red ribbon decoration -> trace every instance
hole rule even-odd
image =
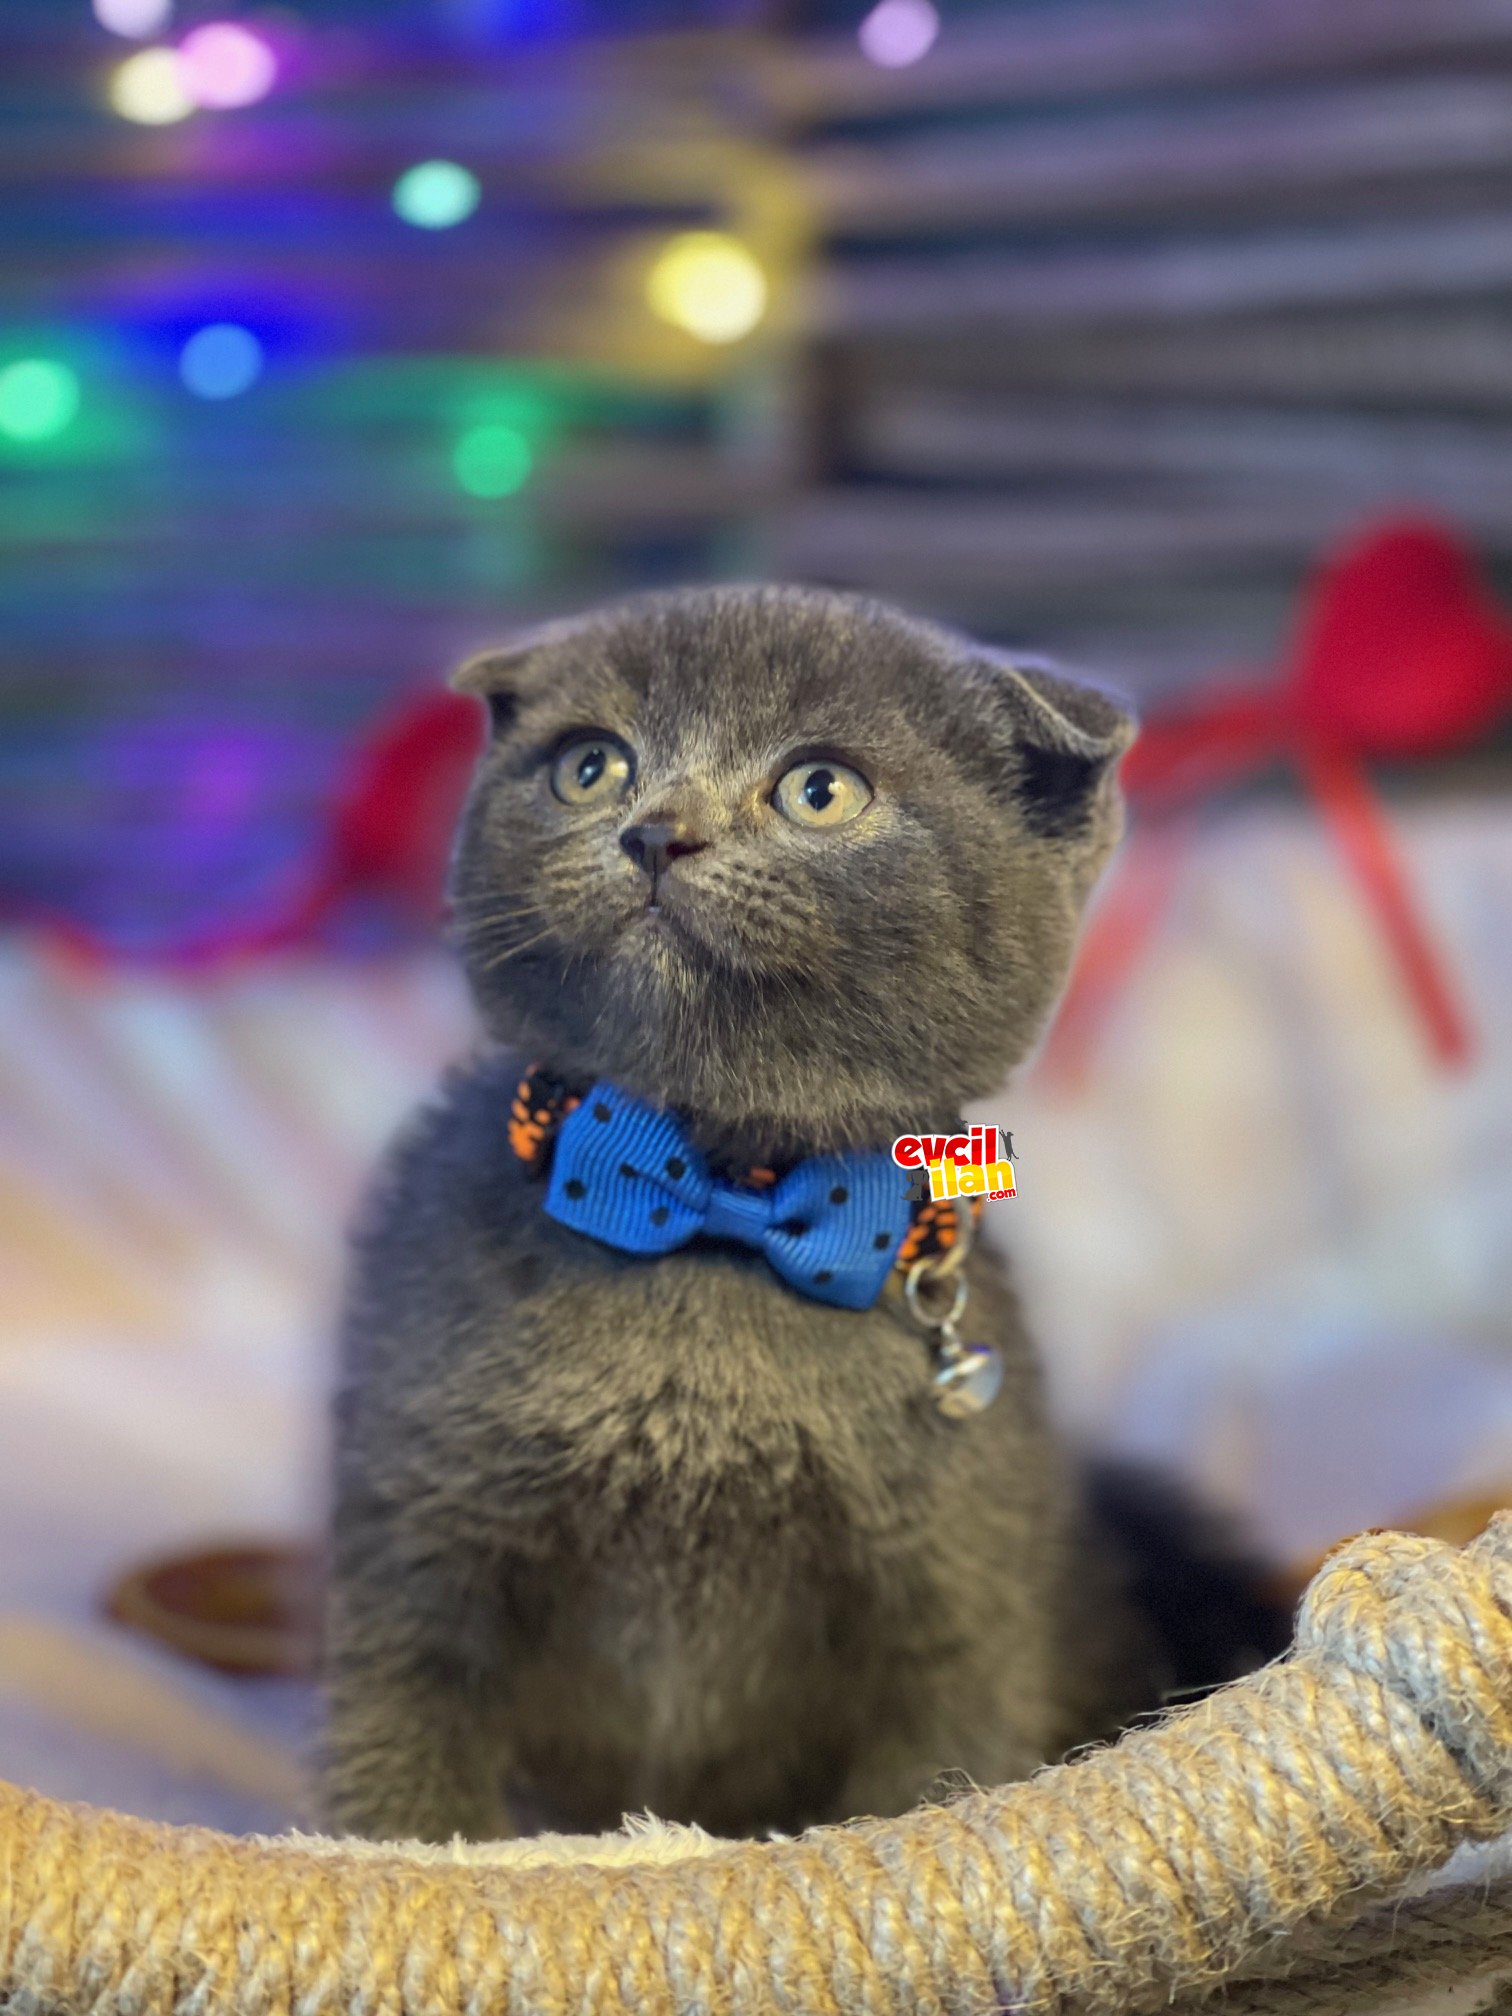
[[[331,906],[353,892],[381,893],[422,926],[440,921],[448,861],[459,812],[484,742],[485,715],[476,698],[440,691],[425,693],[398,711],[359,751],[330,828],[323,879]]]
[[[1239,684],[1148,720],[1123,765],[1122,778],[1136,818],[1134,841],[1088,931],[1075,979],[1044,1059],[1047,1071],[1063,1080],[1080,1075],[1114,997],[1158,920],[1175,879],[1176,836],[1188,833],[1194,806],[1280,760],[1296,765],[1378,920],[1432,1051],[1446,1067],[1466,1062],[1472,1047],[1467,1017],[1414,899],[1398,849],[1365,767],[1370,760],[1424,758],[1469,746],[1493,728],[1512,705],[1512,625],[1494,603],[1465,544],[1432,521],[1402,518],[1369,528],[1325,560],[1308,586],[1287,667],[1278,681]],[[1160,873],[1143,857],[1153,845],[1159,852]]]

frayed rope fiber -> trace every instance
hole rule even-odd
[[[1512,1513],[1465,1549],[1401,1535],[1364,1535],[1334,1554],[1307,1591],[1289,1657],[1160,1724],[1017,1785],[893,1819],[817,1830],[787,1842],[715,1844],[688,1834],[673,1858],[587,1841],[566,1861],[301,1839],[247,1840],[144,1823],[0,1787],[0,2006],[78,2016],[646,2016],[978,2016],[985,2011],[1147,2013],[1223,1990],[1235,2009],[1363,2007],[1347,1986],[1352,1964],[1374,2007],[1390,1978],[1393,1919],[1378,1907],[1463,1845],[1512,1826]],[[1505,1892],[1398,1907],[1405,1975],[1420,1985],[1440,1953],[1446,1980],[1512,1972],[1512,1915]]]

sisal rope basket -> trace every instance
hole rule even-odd
[[[908,1814],[773,1842],[733,1844],[654,1823],[612,1838],[443,1849],[291,1838],[243,1840],[140,1822],[0,1786],[0,2009],[110,2016],[841,2016],[982,2016],[993,2010],[1119,2016],[1218,1999],[1226,2011],[1374,2010],[1453,1986],[1455,2011],[1476,2009],[1512,1969],[1512,1885],[1482,1871],[1472,1880],[1424,1882],[1458,1850],[1512,1829],[1512,1513],[1463,1549],[1404,1535],[1365,1535],[1333,1555],[1307,1591],[1290,1656],[1166,1721],[1016,1785]]]

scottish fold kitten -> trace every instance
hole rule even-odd
[[[976,1419],[948,1420],[931,1402],[929,1356],[892,1280],[871,1307],[838,1307],[792,1287],[751,1246],[699,1236],[657,1258],[619,1250],[549,1214],[522,1071],[533,1062],[576,1097],[596,1083],[678,1116],[695,1151],[731,1179],[957,1126],[962,1103],[993,1091],[1033,1042],[1064,980],[1083,902],[1121,827],[1114,766],[1133,729],[1112,700],[865,600],[765,587],[642,598],[473,659],[458,682],[486,702],[493,730],[461,824],[452,887],[459,947],[492,1047],[454,1075],[394,1151],[359,1240],[338,1407],[325,1796],[331,1823],[369,1836],[488,1837],[522,1825],[597,1831],[637,1808],[735,1834],[908,1808],[948,1773],[1009,1780],[1156,1699],[1159,1649],[1046,1421],[1039,1370],[1002,1265],[980,1244],[970,1256],[968,1331],[1002,1353],[1003,1393]]]

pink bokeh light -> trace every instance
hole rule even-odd
[[[266,96],[277,78],[277,60],[267,41],[251,30],[232,22],[211,22],[195,29],[185,37],[178,51],[182,79],[189,96],[201,107],[223,109],[249,105]]]
[[[940,30],[940,18],[931,0],[881,0],[865,17],[858,28],[858,40],[863,53],[870,61],[882,67],[901,68],[920,60],[935,42]]]

